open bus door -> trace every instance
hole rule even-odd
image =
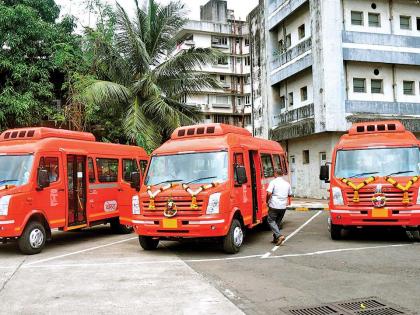
[[[68,229],[80,228],[87,225],[86,202],[86,156],[78,155],[67,155],[67,183],[68,195],[67,218],[67,223]]]
[[[261,177],[261,171],[258,166],[260,165],[258,151],[250,150],[249,152],[249,156],[251,175],[251,186],[252,194],[253,224],[261,222],[262,218],[262,203],[261,194],[258,194],[258,191],[261,191],[261,181],[257,180]]]

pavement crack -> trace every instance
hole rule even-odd
[[[24,263],[25,263],[26,259],[27,258],[24,258],[15,269],[9,277],[5,280],[0,289],[0,295],[1,295],[7,285],[12,279],[14,276],[19,270]]]

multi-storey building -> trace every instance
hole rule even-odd
[[[251,106],[250,64],[248,24],[244,21],[236,20],[233,11],[227,9],[227,1],[217,0],[211,0],[206,4],[200,7],[200,21],[190,20],[178,34],[179,42],[177,51],[193,47],[200,48],[215,48],[222,52],[223,56],[219,58],[216,64],[209,64],[201,68],[201,71],[211,74],[220,82],[221,89],[204,90],[199,93],[187,95],[184,102],[191,105],[200,106],[205,118],[204,122],[226,123],[245,127],[251,130]]]
[[[267,73],[261,82],[262,87],[253,94],[254,114],[254,132],[257,136],[268,137],[283,143],[288,153],[292,183],[296,195],[310,197],[327,197],[325,184],[319,182],[319,166],[332,159],[330,154],[339,137],[346,131],[352,122],[398,118],[411,131],[420,133],[420,3],[416,0],[262,0],[259,6],[248,18],[252,41],[265,42],[265,49],[252,49],[252,73]]]

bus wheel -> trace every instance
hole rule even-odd
[[[18,240],[18,245],[21,252],[25,254],[30,255],[36,254],[41,252],[45,244],[46,240],[46,234],[45,227],[40,223],[35,221],[31,221],[26,227],[22,235]]]
[[[119,234],[129,234],[133,232],[133,227],[127,225],[121,224],[120,223],[118,218],[116,219],[111,221],[111,228],[114,233]]]
[[[231,226],[228,233],[224,238],[223,244],[223,248],[226,253],[233,254],[238,253],[243,242],[244,236],[244,234],[243,229],[241,224],[237,219],[233,219],[232,222]]]
[[[342,226],[333,224],[334,223],[330,223],[330,235],[332,240],[340,240],[342,237]]]
[[[152,237],[144,236],[139,236],[139,242],[141,247],[145,250],[154,250],[158,247],[159,241],[159,239],[153,239]]]

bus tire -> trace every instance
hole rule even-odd
[[[139,236],[139,242],[141,247],[145,250],[154,250],[158,247],[159,241],[159,239],[153,239],[152,237],[146,236]]]
[[[20,250],[23,254],[30,255],[37,254],[41,252],[45,244],[47,237],[46,233],[45,228],[42,223],[35,221],[31,221],[33,222],[28,223],[24,230],[23,234],[19,237],[18,241],[18,245]]]
[[[116,219],[111,221],[111,228],[114,233],[119,234],[129,234],[133,232],[133,227],[127,225],[121,224],[120,223],[118,218]]]
[[[244,237],[244,233],[243,228],[240,222],[235,218],[232,221],[228,234],[224,237],[223,244],[223,251],[229,254],[233,254],[238,253],[243,242]]]
[[[342,237],[342,226],[333,224],[334,223],[330,223],[330,235],[332,240],[340,240]]]

